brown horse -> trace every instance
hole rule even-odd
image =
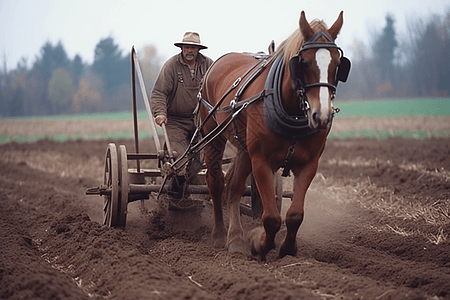
[[[207,182],[214,205],[214,224],[212,235],[214,246],[219,247],[227,246],[229,251],[248,251],[248,246],[240,220],[240,200],[246,185],[246,179],[252,171],[261,196],[263,209],[262,222],[264,228],[254,230],[250,236],[251,248],[253,254],[265,259],[266,254],[275,247],[275,235],[280,229],[282,222],[276,203],[273,182],[274,173],[280,168],[284,168],[286,174],[291,171],[294,175],[294,193],[293,200],[286,216],[287,233],[279,252],[280,257],[297,254],[296,234],[303,220],[305,194],[316,172],[319,159],[324,149],[334,113],[333,100],[338,79],[347,76],[349,68],[349,61],[343,57],[341,49],[334,43],[343,23],[343,12],[341,12],[334,24],[328,29],[324,23],[316,20],[309,24],[302,10],[299,21],[299,28],[277,48],[275,52],[261,61],[250,55],[239,53],[230,53],[223,56],[215,62],[206,75],[201,95],[203,99],[215,109],[212,118],[204,105],[201,109],[201,116],[204,122],[202,128],[203,134],[208,134],[225,121],[234,126],[229,126],[205,148],[205,159],[207,166]],[[238,149],[236,156],[224,178],[222,171],[222,159],[227,139]],[[229,227],[227,232],[223,217],[223,203],[227,203],[229,210]],[[347,64],[344,71],[340,71],[339,65],[344,59]],[[236,94],[230,92],[238,87]],[[235,118],[230,122],[233,114]]]

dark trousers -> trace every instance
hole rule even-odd
[[[173,151],[175,151],[177,156],[175,160],[183,155],[190,145],[191,141],[196,129],[195,123],[193,118],[183,118],[169,116],[167,125],[166,123],[166,128],[169,140],[170,145]],[[186,170],[183,175],[185,176],[188,183],[193,184],[200,184],[197,174],[201,169],[202,164],[200,154],[197,154],[190,159],[186,166]],[[192,142],[196,143],[200,139],[200,135]],[[165,145],[165,149],[167,150],[167,145]]]

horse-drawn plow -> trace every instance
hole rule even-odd
[[[170,142],[164,124],[161,128],[168,152],[161,148],[160,135],[151,113],[148,98],[134,45],[131,50],[133,122],[135,153],[128,152],[126,146],[113,143],[107,145],[104,164],[103,183],[97,187],[90,188],[86,191],[86,195],[99,195],[104,197],[103,212],[103,224],[112,227],[124,228],[126,224],[128,204],[135,201],[156,200],[160,195],[168,193],[170,188],[167,182],[170,177],[176,176],[183,166],[191,159],[193,154],[202,150],[212,137],[205,137],[197,143],[192,143],[183,156],[178,157],[177,153],[171,151]],[[140,150],[136,93],[136,81],[135,74],[137,74],[152,131],[155,153],[141,153]],[[256,218],[260,217],[262,213],[262,203],[252,175],[247,180],[248,185],[241,196],[246,198],[241,202],[242,213],[248,214]],[[200,201],[210,203],[209,191],[205,179],[206,166],[197,174],[204,184],[199,185],[187,184],[184,190],[184,195],[192,201]],[[283,184],[281,176],[278,172],[274,181],[278,208],[281,209],[282,197],[291,198],[293,193],[289,191],[283,191]],[[223,163],[226,167],[232,158],[223,158]],[[164,197],[164,201],[168,201],[168,197]],[[142,167],[143,165],[152,167]]]
[[[159,196],[168,192],[166,184],[168,180],[180,174],[187,163],[204,150],[207,186],[187,186],[189,193],[209,194],[212,200],[214,217],[212,232],[213,246],[219,248],[226,247],[231,251],[246,249],[248,244],[240,218],[243,195],[252,195],[252,216],[261,217],[262,225],[249,233],[252,254],[264,259],[268,252],[276,247],[275,238],[283,223],[281,215],[281,201],[284,195],[292,199],[284,221],[287,231],[279,252],[280,257],[297,254],[297,232],[304,219],[305,195],[317,171],[319,160],[324,150],[334,115],[340,111],[334,105],[338,82],[347,80],[351,64],[335,41],[343,24],[343,11],[329,29],[323,21],[313,20],[310,24],[306,19],[305,13],[301,11],[298,28],[275,51],[269,46],[269,54],[227,53],[213,63],[204,76],[198,97],[198,105],[192,116],[200,119],[188,149],[181,155],[171,152],[169,139],[163,124],[166,152],[161,147],[136,54],[132,48],[133,104],[135,143],[136,154],[128,154],[124,146],[116,147],[110,144],[106,154],[104,185],[88,192],[104,195],[104,223],[110,226],[125,226],[127,204],[131,201],[147,198],[154,192]],[[157,150],[156,154],[139,154],[134,73],[138,75]],[[225,148],[228,143],[232,144],[237,150],[225,176],[223,170]],[[281,168],[284,177],[293,174],[293,192],[284,192],[278,172]],[[155,159],[159,169],[143,170],[139,165],[142,159]],[[229,224],[225,226],[223,208],[225,202],[228,208]],[[136,160],[137,170],[128,169],[129,160]],[[255,184],[247,185],[247,179],[252,176]]]

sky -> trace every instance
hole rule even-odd
[[[298,27],[300,12],[304,9],[308,22],[316,18],[325,21],[329,27],[334,23],[342,9],[344,13],[344,24],[336,42],[351,58],[351,45],[354,39],[362,40],[368,47],[376,31],[380,32],[385,25],[385,18],[388,13],[394,17],[398,36],[408,33],[407,27],[412,21],[420,19],[427,20],[434,14],[442,15],[450,10],[450,0],[376,0],[372,1],[360,0],[261,0],[257,1],[237,0],[149,0],[145,1],[129,0],[0,0],[0,59],[2,71],[5,58],[8,70],[14,69],[23,56],[27,61],[27,66],[31,67],[44,44],[48,41],[55,45],[61,41],[70,59],[79,54],[84,62],[89,64],[93,63],[95,46],[101,39],[112,37],[125,56],[134,44],[139,58],[139,50],[150,43],[156,47],[159,54],[164,60],[180,51],[173,43],[180,42],[185,31],[196,31],[200,33],[202,44],[209,47],[201,52],[215,60],[227,52],[248,52],[267,51],[267,47],[273,38],[277,46]]]

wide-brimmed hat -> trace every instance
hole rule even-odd
[[[184,45],[196,46],[200,48],[201,49],[207,49],[208,47],[204,45],[202,45],[200,39],[200,35],[196,32],[189,32],[189,31],[184,34],[181,42],[174,43],[174,45],[181,48]]]

